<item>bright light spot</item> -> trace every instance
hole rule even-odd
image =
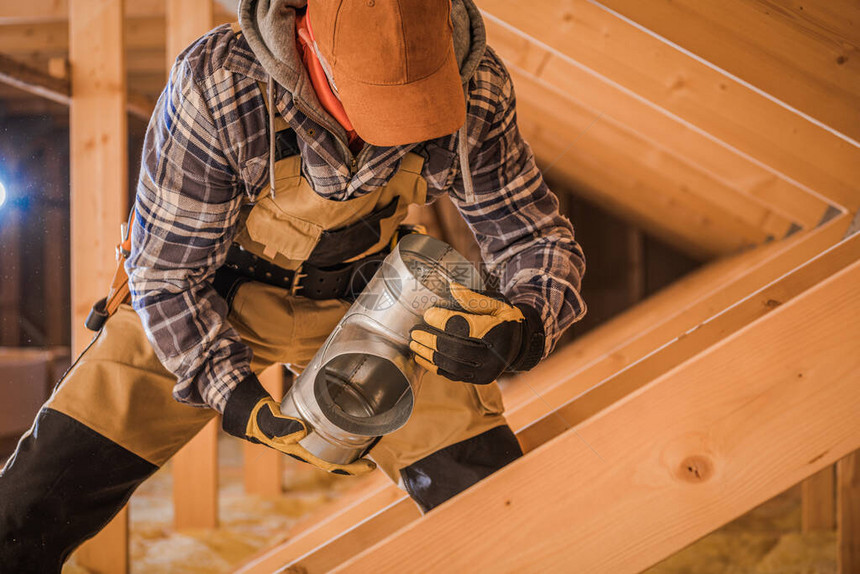
[[[0,207],[2,207],[5,202],[6,198],[6,190],[2,182],[0,182]]]

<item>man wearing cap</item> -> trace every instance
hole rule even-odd
[[[505,418],[496,378],[505,371],[527,370],[548,354],[564,330],[586,312],[578,291],[585,262],[568,220],[561,215],[517,129],[513,88],[505,67],[486,43],[481,16],[470,0],[240,0],[239,27],[219,26],[180,54],[149,124],[143,155],[127,266],[132,306],[121,305],[63,379],[0,475],[0,563],[22,572],[55,572],[73,549],[104,526],[137,487],[219,412],[226,432],[272,447],[332,472],[356,475],[378,466],[427,511],[522,455]],[[308,432],[303,422],[283,415],[255,376],[272,363],[306,364],[349,306],[348,299],[364,286],[356,269],[382,261],[410,204],[430,203],[447,193],[471,228],[502,295],[489,296],[457,287],[452,290],[462,310],[431,309],[411,336],[416,361],[427,369],[409,423],[381,440],[361,459],[345,466],[314,458],[296,443]]]

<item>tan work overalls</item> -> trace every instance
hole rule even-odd
[[[171,395],[176,378],[161,365],[145,335],[140,319],[129,305],[123,305],[110,318],[58,386],[46,406],[66,414],[155,465],[160,467],[201,429],[215,414],[213,410],[196,408],[176,402]],[[301,173],[301,156],[286,157],[275,164],[276,197],[265,190],[242,224],[236,240],[246,249],[286,269],[297,269],[312,251],[324,230],[334,230],[355,222],[397,199],[396,213],[380,223],[382,234],[377,244],[355,259],[384,248],[405,216],[409,205],[425,203],[427,184],[420,175],[424,159],[410,152],[402,160],[398,171],[385,186],[363,196],[338,202],[318,196]],[[369,454],[394,482],[399,482],[399,470],[436,451],[504,424],[502,398],[497,384],[478,386],[447,380],[441,376],[425,373],[411,418],[403,428],[382,438]],[[238,287],[227,319],[253,351],[252,369],[257,374],[275,362],[299,366],[307,364],[350,305],[339,299],[315,300],[261,282],[247,282]]]

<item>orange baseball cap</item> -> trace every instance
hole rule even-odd
[[[419,142],[451,134],[458,130],[465,121],[466,110],[462,83],[454,51],[450,0],[309,0],[308,11],[317,47],[348,117],[359,136],[373,145],[392,146]]]

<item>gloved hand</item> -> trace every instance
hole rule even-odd
[[[350,475],[359,475],[373,470],[376,466],[372,461],[363,458],[348,464],[341,465],[327,462],[317,457],[298,444],[308,433],[307,426],[302,420],[281,414],[279,405],[260,384],[256,376],[251,375],[239,384],[228,399],[222,421],[222,428],[234,436],[275,449],[301,461],[335,474]]]
[[[489,384],[506,370],[516,371],[529,370],[542,358],[544,341],[543,326],[537,311],[526,305],[512,305],[506,301],[475,292],[459,284],[452,283],[450,288],[452,295],[463,311],[434,307],[424,313],[425,324],[411,329],[410,349],[415,353],[415,361],[428,370],[453,380],[475,384]]]

